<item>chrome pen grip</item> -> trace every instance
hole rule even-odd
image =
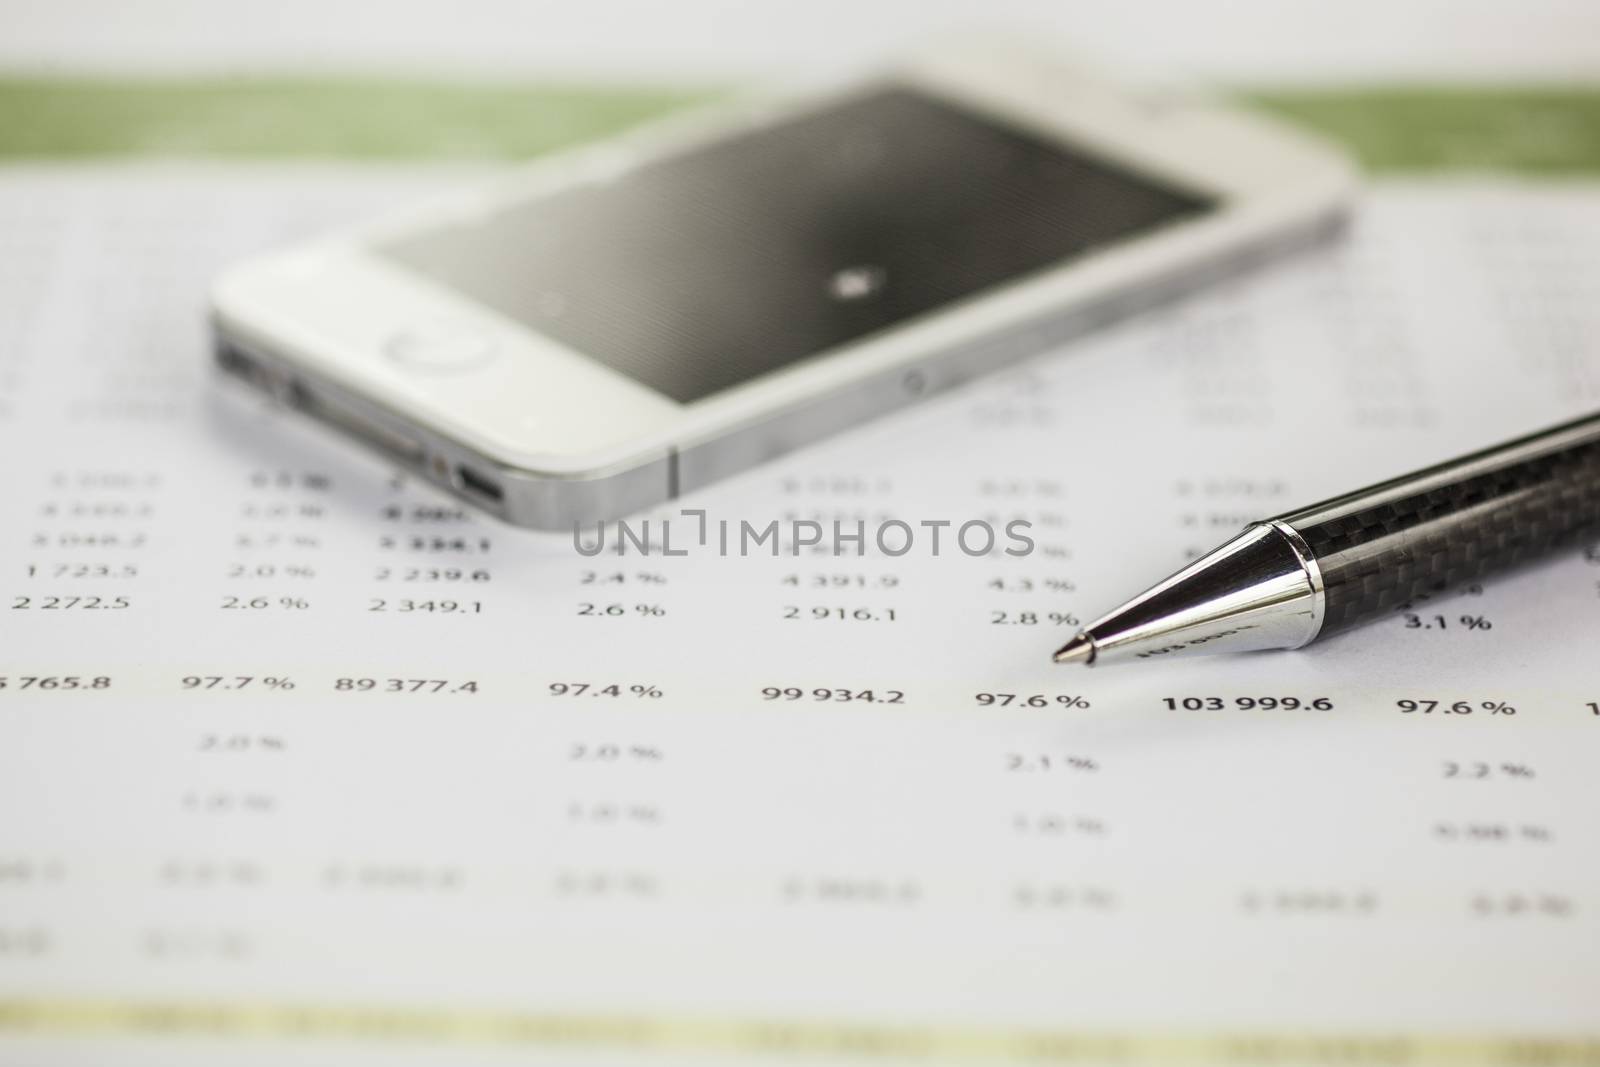
[[[1298,532],[1316,563],[1325,599],[1321,637],[1395,609],[1421,595],[1437,593],[1536,560],[1600,534],[1600,416],[1593,416],[1277,517]]]

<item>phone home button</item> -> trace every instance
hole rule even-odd
[[[407,369],[427,373],[458,373],[474,370],[491,361],[497,354],[497,346],[491,337],[469,326],[450,322],[438,322],[401,330],[389,336],[383,343],[382,350],[387,358]]]

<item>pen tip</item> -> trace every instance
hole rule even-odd
[[[1053,660],[1057,663],[1074,663],[1079,662],[1090,666],[1094,661],[1096,649],[1093,638],[1084,632],[1080,632],[1053,654]]]

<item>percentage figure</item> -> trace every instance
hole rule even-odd
[[[1013,827],[1018,832],[1033,835],[1053,836],[1075,834],[1102,836],[1108,832],[1108,826],[1104,820],[1094,817],[1050,813],[1038,815],[1018,815],[1013,817]]]
[[[606,763],[625,761],[658,762],[665,760],[663,748],[653,745],[630,744],[626,745],[608,742],[595,744],[587,743],[575,743],[569,753],[569,760],[576,761]]]
[[[1437,837],[1449,841],[1474,842],[1495,842],[1504,843],[1518,840],[1542,843],[1547,843],[1554,839],[1548,827],[1535,824],[1472,823],[1456,824],[1441,823],[1435,825],[1434,832]]]
[[[552,696],[581,696],[586,695],[592,698],[607,697],[615,698],[626,694],[637,699],[656,699],[663,696],[663,690],[654,685],[635,684],[624,687],[621,683],[601,684],[582,682],[557,682],[549,685],[549,691]]]
[[[293,680],[285,676],[263,677],[237,675],[231,676],[213,675],[215,676],[186,676],[181,679],[182,687],[187,690],[244,690],[259,682],[261,688],[277,690],[291,690],[295,688]]]
[[[1097,760],[1087,756],[1067,754],[1041,754],[1007,753],[1005,757],[1005,767],[1007,771],[1024,773],[1060,771],[1093,772],[1100,770],[1100,766]]]
[[[1495,716],[1514,716],[1517,712],[1516,708],[1503,701],[1490,700],[1475,704],[1465,700],[1460,700],[1447,704],[1441,699],[1419,699],[1399,699],[1395,704],[1403,714],[1419,714],[1428,715],[1436,713],[1443,715],[1470,715],[1480,708]]]
[[[1484,762],[1461,763],[1447,760],[1444,764],[1444,777],[1477,780],[1489,779],[1495,771],[1494,765]],[[1498,766],[1499,773],[1507,777],[1516,778],[1531,779],[1535,777],[1535,773],[1531,767],[1525,764],[1503,763]]]
[[[978,704],[985,707],[1017,707],[1040,708],[1049,707],[1053,704],[1065,708],[1086,709],[1091,706],[1085,697],[1067,694],[1052,696],[1045,694],[986,693],[978,693],[975,698]]]
[[[577,614],[596,618],[625,616],[631,612],[642,617],[663,617],[666,613],[664,606],[657,604],[635,604],[631,606],[621,603],[600,604],[591,602],[580,603]]]
[[[650,585],[667,585],[667,577],[659,572],[625,572],[621,571],[604,573],[591,572],[585,572],[580,584],[589,585],[625,585],[631,582]]]
[[[1416,630],[1448,630],[1452,622],[1442,614],[1425,616],[1407,612],[1404,616],[1406,628]],[[1464,614],[1456,617],[1455,624],[1465,629],[1487,631],[1492,630],[1492,623],[1484,615]]]
[[[1080,620],[1073,614],[1060,612],[1050,612],[1047,617],[1053,625],[1068,625],[1075,626],[1080,624]]]
[[[286,751],[287,745],[282,737],[275,736],[240,734],[226,735],[206,734],[201,740],[199,747],[201,751],[218,752],[240,752],[254,750],[261,750],[277,752]]]

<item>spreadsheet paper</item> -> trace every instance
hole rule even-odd
[[[524,532],[479,515],[339,437],[217,378],[207,355],[204,286],[229,261],[462,180],[462,168],[162,164],[0,170],[0,978],[0,1063],[946,1062],[1590,1062],[1600,1049],[1600,545],[1394,614],[1308,650],[1086,669],[1052,666],[1048,654],[1087,621],[1255,520],[1600,408],[1600,186],[1458,179],[1375,184],[1343,241],[1149,314],[651,513],[649,541]],[[723,549],[714,531],[776,523],[778,539]],[[970,554],[956,533],[972,521],[1001,532],[990,551]],[[899,522],[915,535],[904,554],[881,550],[874,533]],[[818,547],[793,543],[808,522],[828,532]]]

